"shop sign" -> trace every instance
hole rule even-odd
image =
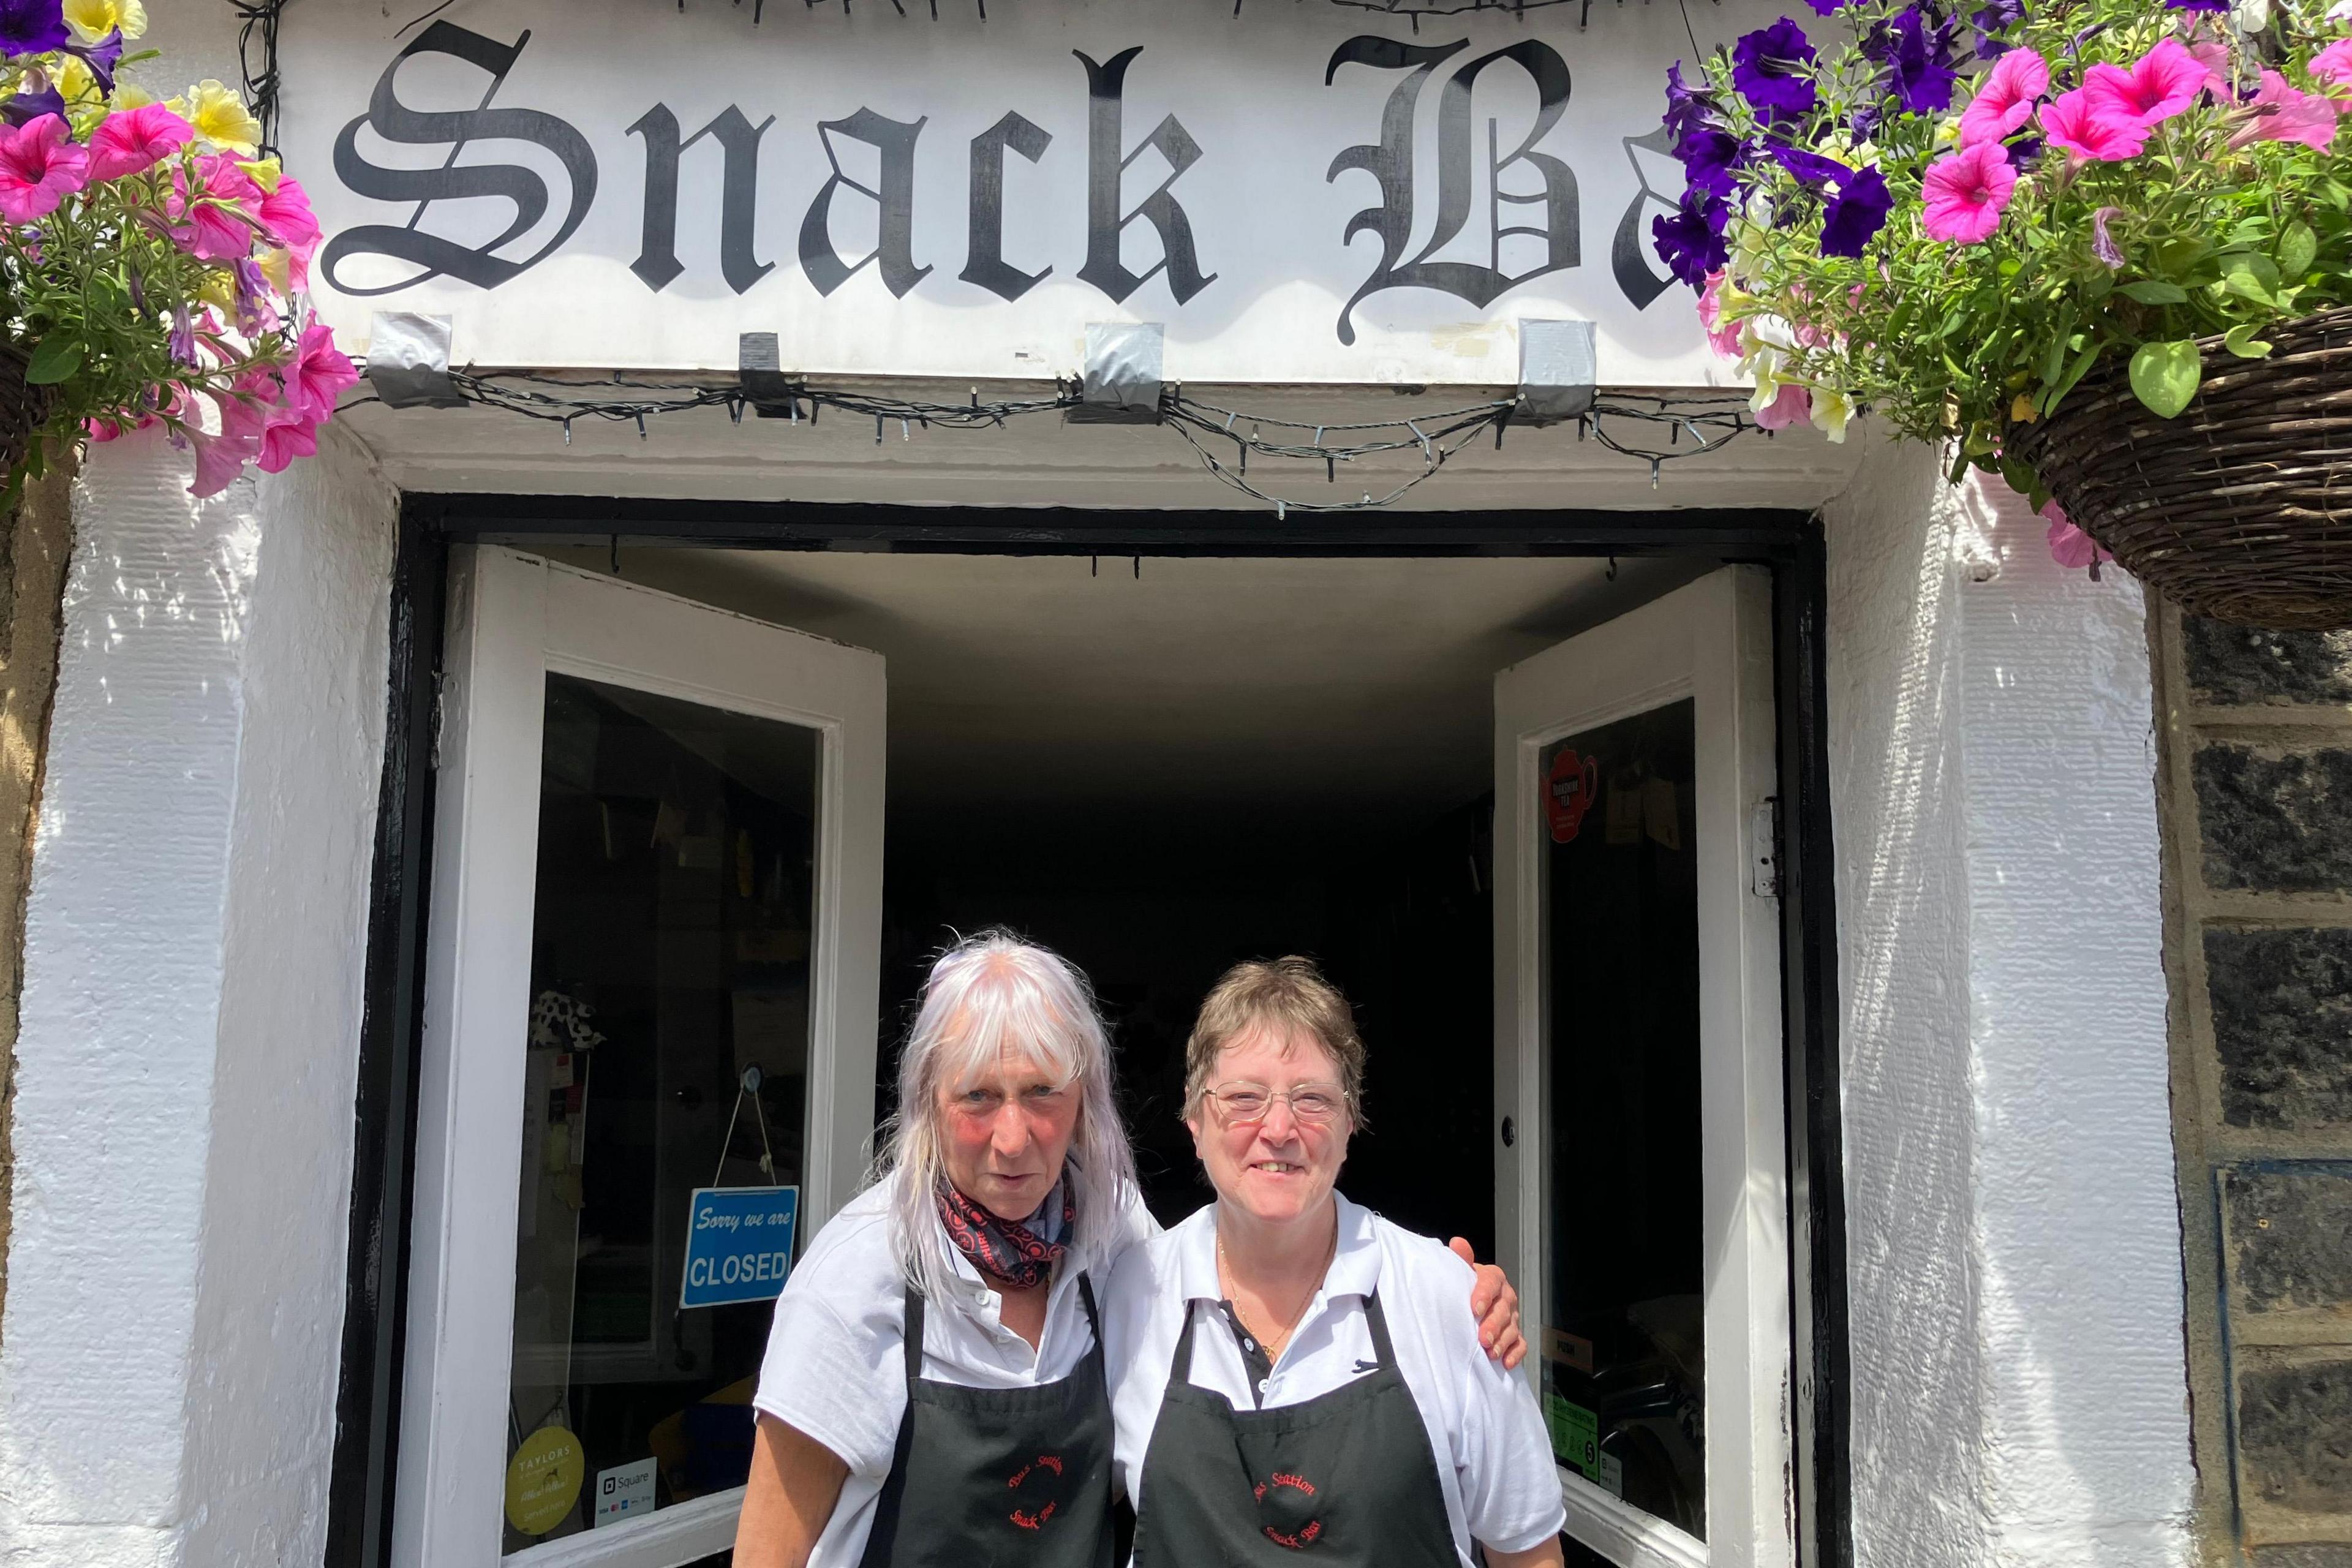
[[[480,365],[735,369],[740,332],[779,333],[786,372],[1033,379],[1078,369],[1088,321],[1164,321],[1171,376],[1202,381],[1506,384],[1516,381],[1518,319],[1593,320],[1604,383],[1693,385],[1724,379],[1649,246],[1650,226],[1683,187],[1660,127],[1664,68],[1706,47],[1779,14],[1762,0],[1690,7],[1622,5],[1479,12],[1421,24],[1316,0],[1252,0],[1241,12],[1156,0],[1005,0],[981,21],[967,0],[921,9],[751,7],[701,0],[469,0],[415,26],[406,11],[355,3],[299,6],[284,22],[285,151],[327,226],[311,283],[321,312],[345,335],[363,340],[377,309],[451,315],[457,360]]]
[[[791,1268],[800,1190],[795,1186],[698,1187],[691,1194],[680,1300],[682,1310],[772,1300],[779,1294]]]

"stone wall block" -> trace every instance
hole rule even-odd
[[[2281,752],[2234,742],[2216,742],[2200,749],[2192,762],[2206,882],[2212,889],[2275,892],[2352,892],[2352,750],[2334,746]]]
[[[2352,705],[2352,632],[2267,631],[2183,616],[2183,650],[2189,686],[2200,700],[2218,705]]]
[[[2208,927],[2204,942],[2224,1118],[2231,1127],[2289,1130],[2352,1127],[2352,929],[2306,928],[2238,930]]]
[[[2352,1360],[2335,1351],[2325,1356],[2286,1355],[2249,1357],[2238,1373],[2238,1417],[2243,1496],[2270,1510],[2326,1515],[2342,1514],[2352,1497]]]
[[[2352,1568],[2352,1544],[2316,1542],[2303,1542],[2259,1548],[2251,1553],[2252,1568]]]
[[[2299,1162],[2243,1166],[2225,1173],[2222,1184],[2234,1310],[2254,1313],[2314,1309],[2341,1310],[2352,1329],[2352,1163]]]

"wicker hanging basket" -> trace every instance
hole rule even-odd
[[[13,471],[47,416],[52,395],[47,387],[31,385],[25,380],[29,361],[26,348],[0,341],[0,477]]]
[[[2243,360],[2227,353],[2218,336],[2200,340],[2203,377],[2199,393],[2179,416],[2160,419],[2133,395],[2122,360],[2084,378],[2047,422],[2011,428],[2010,447],[2032,465],[2067,515],[2147,585],[2200,616],[2275,629],[2352,628],[2352,308],[2305,317],[2262,334],[2274,348],[2266,360]]]

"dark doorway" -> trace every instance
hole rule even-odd
[[[1244,810],[1076,826],[1063,817],[997,820],[986,835],[936,837],[893,825],[886,882],[884,1047],[878,1091],[886,1107],[895,1092],[895,1052],[932,955],[959,933],[1003,924],[1066,955],[1092,978],[1113,1031],[1126,1114],[1149,1206],[1164,1225],[1184,1217],[1209,1196],[1181,1119],[1184,1047],[1199,1001],[1225,967],[1243,959],[1299,953],[1316,958],[1355,1005],[1368,1051],[1367,1128],[1353,1138],[1341,1190],[1410,1229],[1469,1239],[1483,1258],[1493,1257],[1493,1171],[1485,1132],[1492,1112],[1488,799],[1479,798],[1414,826],[1351,842],[1252,830]]]

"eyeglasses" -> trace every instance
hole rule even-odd
[[[1207,1091],[1207,1098],[1215,1103],[1223,1120],[1231,1124],[1251,1125],[1263,1120],[1277,1099],[1286,1102],[1293,1119],[1303,1124],[1318,1126],[1331,1121],[1346,1109],[1345,1094],[1338,1084],[1310,1083],[1279,1092],[1264,1084],[1246,1080],[1233,1080],[1214,1086]]]

